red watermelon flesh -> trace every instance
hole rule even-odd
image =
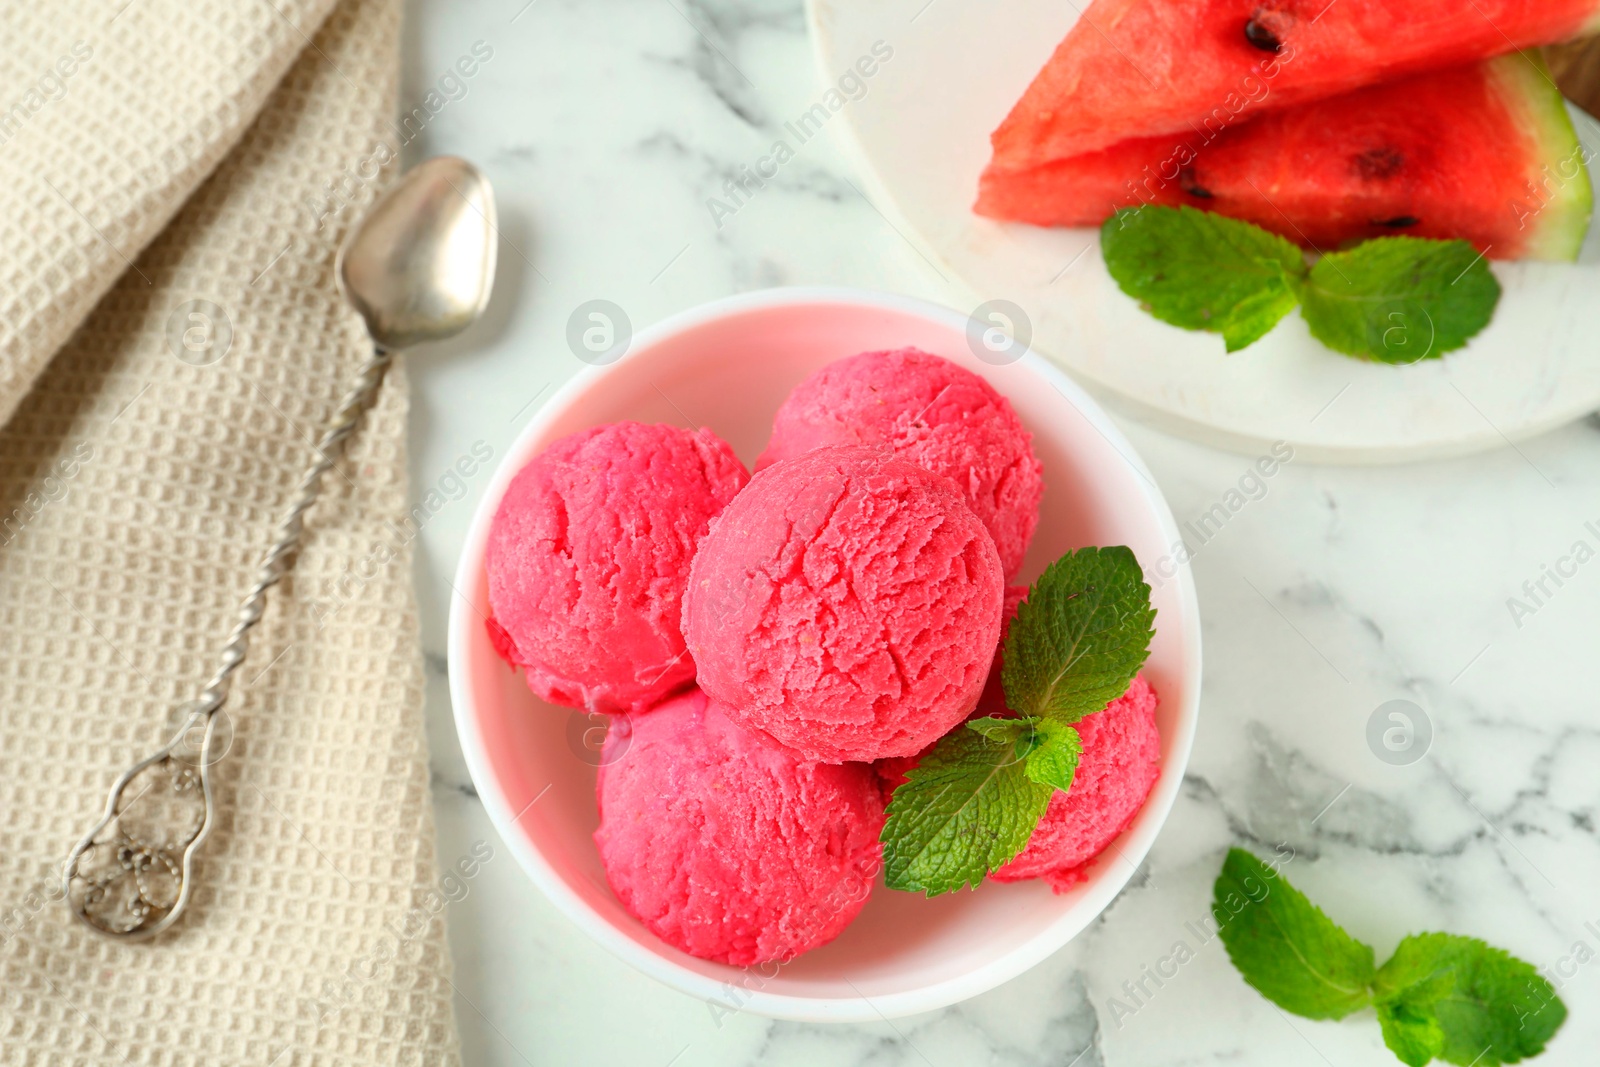
[[[1295,105],[1427,69],[1456,65],[1600,29],[1600,0],[1093,0],[991,138],[995,168],[1022,169],[1108,147],[1128,139],[1176,133],[1216,133],[1250,113]]]
[[[1143,138],[1016,173],[989,168],[980,182],[978,214],[1050,226],[1097,226],[1119,208],[1147,203],[1187,205],[1255,223],[1312,249],[1327,249],[1386,234],[1468,240],[1494,258],[1575,259],[1587,228],[1592,201],[1585,150],[1541,61],[1531,52],[1423,74],[1293,108],[1267,113],[1208,140],[1195,134]]]

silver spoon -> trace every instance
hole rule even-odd
[[[449,156],[428,159],[409,171],[377,201],[343,241],[336,266],[341,291],[365,321],[375,349],[316,445],[316,455],[240,608],[217,670],[185,713],[184,723],[163,747],[126,770],[113,784],[102,816],[71,852],[64,866],[65,898],[75,915],[97,932],[121,940],[140,940],[157,934],[175,923],[191,900],[193,857],[213,826],[214,810],[209,771],[218,758],[218,714],[230,691],[232,676],[246,657],[250,632],[262,616],[267,592],[291,568],[303,531],[303,514],[317,501],[323,476],[331,469],[375,395],[397,350],[455,335],[472,323],[486,307],[495,271],[497,247],[494,200],[490,184],[471,163]]]

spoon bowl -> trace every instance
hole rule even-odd
[[[456,335],[476,319],[487,305],[495,273],[498,236],[494,198],[490,183],[474,165],[457,157],[440,155],[416,165],[379,198],[347,236],[340,249],[336,269],[340,287],[348,302],[361,314],[376,345],[395,350]]]

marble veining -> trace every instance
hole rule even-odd
[[[1520,617],[1507,606],[1600,517],[1600,418],[1470,460],[1398,468],[1340,469],[1287,461],[1259,495],[1193,549],[1207,658],[1200,731],[1177,805],[1153,852],[1108,912],[1058,954],[995,992],[926,1016],[855,1026],[802,1025],[712,1009],[637,974],[579,935],[527,881],[490,825],[463,764],[450,716],[443,634],[456,555],[485,476],[434,513],[419,537],[418,562],[439,856],[446,865],[486,841],[494,854],[448,913],[465,1058],[470,1065],[621,1064],[639,1067],[817,1064],[871,1067],[1393,1064],[1370,1015],[1329,1023],[1287,1017],[1244,986],[1207,930],[1209,888],[1229,844],[1290,856],[1284,873],[1383,958],[1406,933],[1437,928],[1484,937],[1547,969],[1573,1015],[1540,1064],[1589,1064],[1600,1035],[1600,962],[1577,963],[1576,944],[1600,951],[1600,774],[1600,657],[1594,655],[1600,568],[1582,568]],[[500,454],[555,386],[585,365],[565,345],[566,319],[582,301],[603,297],[623,307],[635,330],[701,300],[772,284],[840,284],[894,290],[958,305],[963,298],[873,209],[829,131],[795,147],[795,156],[721,219],[709,208],[820,94],[797,0],[411,0],[402,98],[417,98],[476,40],[495,50],[464,96],[432,119],[410,153],[460,152],[485,166],[498,191],[506,240],[501,284],[485,321],[460,340],[413,361],[412,485],[426,488],[476,441]],[[1255,459],[1201,448],[1124,420],[1181,524],[1203,516]],[[1369,742],[1369,719],[1389,701],[1408,701],[1432,731],[1419,759],[1394,763]],[[1146,977],[1182,943],[1187,951],[1173,979]]]

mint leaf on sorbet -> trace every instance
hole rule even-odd
[[[1009,708],[1021,716],[974,718],[941,739],[893,793],[882,833],[886,885],[893,889],[922,891],[932,896],[977,883],[1023,850],[1056,791],[1070,789],[1081,754],[1081,739],[1071,723],[1101,709],[1125,691],[1147,656],[1155,614],[1134,553],[1125,547],[1083,549],[1063,556],[1035,583],[1010,626],[1004,650],[1003,680]]]
[[[1009,717],[990,716],[969,720],[964,724],[966,728],[982,734],[985,738],[998,742],[1018,743],[1024,741],[1025,736],[1029,734],[1032,720]],[[1026,747],[1017,754],[1026,756]]]
[[[1069,551],[1049,567],[1029,591],[1011,624],[1004,647],[1002,679],[1008,707],[1025,717],[1047,718],[1066,724],[1098,711],[1125,692],[1147,657],[1155,613],[1137,559],[1126,546]]]
[[[1019,719],[978,719],[945,735],[893,793],[883,831],[885,883],[890,888],[936,895],[977,883],[1022,851],[1043,813],[1054,790],[1029,779],[1024,767],[1032,735],[1031,724]]]
[[[1185,206],[1177,208],[1150,205],[1120,210],[1102,225],[1101,248],[1109,272],[1120,288],[1158,319],[1183,328],[1221,333],[1229,353],[1247,347],[1268,332],[1298,304],[1297,285],[1307,274],[1304,254],[1294,244],[1257,226]]]
[[[1303,315],[1313,335],[1326,346],[1346,354],[1394,364],[1409,364],[1459,349],[1490,322],[1502,292],[1483,255],[1465,241],[1443,241],[1397,236],[1370,240],[1349,251],[1327,253],[1313,267],[1301,293]]]
[[[1025,770],[1028,777],[1038,783],[1066,793],[1070,788],[1082,753],[1082,744],[1077,730],[1072,726],[1050,719],[1037,720],[1033,727],[1033,744],[1026,757]]]
[[[1442,933],[1425,933],[1409,936],[1398,945],[1392,958],[1377,972],[1374,988],[1386,1043],[1405,1062],[1417,1067],[1429,1061],[1423,1052],[1453,1064],[1492,1067],[1538,1055],[1566,1019],[1567,1010],[1550,983],[1529,964],[1478,939]],[[1429,1040],[1411,1041],[1412,1035],[1425,1033]]]
[[[993,741],[1014,744],[1017,757],[1024,760],[1024,770],[1028,778],[1038,783],[1064,792],[1070,789],[1075,771],[1082,754],[1081,738],[1073,727],[1050,719],[991,717],[969,720],[966,726]]]
[[[1375,969],[1372,949],[1351,937],[1277,872],[1243,849],[1231,848],[1214,886],[1212,910],[1229,957],[1247,983],[1280,1008],[1312,1019],[1339,1019],[1371,1003]]]

